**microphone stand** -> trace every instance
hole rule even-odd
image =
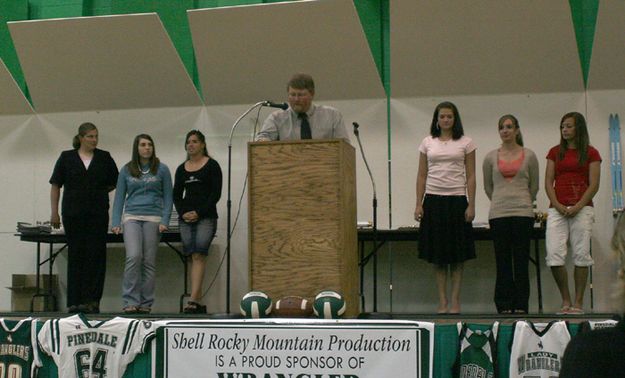
[[[228,156],[227,201],[227,239],[226,254],[227,261],[226,294],[226,313],[230,314],[230,294],[231,272],[231,238],[232,234],[231,225],[231,180],[232,142],[233,134],[237,126],[243,118],[253,110],[261,106],[265,105],[268,101],[262,101],[255,104],[246,111],[236,120],[231,129],[228,144]]]
[[[360,138],[359,139],[358,123],[353,122],[354,129],[354,133],[356,137],[363,160],[372,183],[373,193],[372,207],[373,213],[373,236],[374,248],[372,252],[361,260],[361,294],[363,290],[363,280],[364,276],[363,271],[364,267],[368,262],[371,257],[373,257],[373,268],[374,272],[373,287],[373,312],[377,312],[377,251],[379,247],[378,245],[377,224],[377,197],[375,181],[365,155]],[[363,312],[365,310],[364,301],[364,294],[363,292],[362,301]]]

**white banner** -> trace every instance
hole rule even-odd
[[[404,321],[372,321],[346,320],[330,321],[290,319],[273,319],[265,321],[183,321],[169,322],[157,332],[155,378],[213,377],[218,378],[374,378],[387,377],[402,378],[431,377],[433,368],[434,323]]]

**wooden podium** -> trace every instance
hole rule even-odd
[[[249,187],[249,260],[251,289],[265,292],[275,301],[285,296],[296,295],[312,300],[320,290],[333,290],[342,294],[347,302],[346,317],[355,317],[359,314],[356,205],[355,149],[343,139],[264,142],[248,143]]]

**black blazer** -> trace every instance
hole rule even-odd
[[[49,182],[63,188],[62,211],[63,216],[71,216],[94,215],[107,213],[109,208],[109,199],[108,194],[116,185],[118,174],[117,167],[109,152],[95,148],[93,158],[87,170],[78,154],[77,149],[62,152],[56,163]]]

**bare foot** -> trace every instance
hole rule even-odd
[[[459,303],[457,304],[452,304],[452,305],[449,310],[449,313],[452,314],[459,314],[460,312],[461,307]]]
[[[448,312],[448,306],[447,302],[443,302],[445,303],[439,303],[439,305],[437,311],[438,314],[447,314]]]

